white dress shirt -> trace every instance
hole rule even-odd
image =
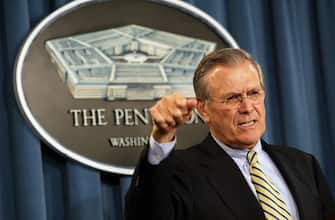
[[[280,193],[284,201],[288,208],[293,220],[299,220],[299,215],[297,207],[292,195],[284,179],[272,160],[266,152],[262,148],[260,140],[259,140],[252,150],[256,151],[258,156],[258,160],[262,170],[265,174],[271,181],[276,187]],[[231,148],[219,141],[214,137],[213,137],[219,146],[232,158],[239,168],[253,193],[258,200],[256,191],[251,179],[249,171],[249,164],[247,158],[248,149],[243,150]],[[150,138],[150,144],[148,156],[148,162],[153,165],[158,165],[161,161],[165,159],[173,149],[176,143],[176,138],[171,142],[160,144],[156,142],[152,136]]]

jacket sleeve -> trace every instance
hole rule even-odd
[[[126,195],[125,216],[125,220],[138,220],[142,219],[151,220],[187,220],[191,218],[192,199],[191,198],[191,183],[189,182],[186,174],[176,169],[175,151],[174,151],[158,165],[152,165],[147,162],[147,153],[148,149],[145,149],[142,153],[138,164],[133,175],[131,185]]]

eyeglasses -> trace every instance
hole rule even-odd
[[[211,99],[210,98],[206,100],[206,101],[224,104],[228,106],[237,106],[242,103],[244,99],[247,99],[254,104],[258,104],[262,102],[264,98],[265,93],[263,89],[258,88],[256,89],[252,89],[246,92],[246,95],[239,93],[234,93],[227,95],[227,96],[217,100]]]

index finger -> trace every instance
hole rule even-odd
[[[194,97],[190,97],[186,99],[187,104],[186,102],[186,104],[188,109],[191,110],[192,110],[196,107],[197,103],[197,99]]]

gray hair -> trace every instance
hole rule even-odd
[[[195,93],[197,98],[205,100],[209,98],[209,87],[207,84],[206,79],[209,74],[214,67],[221,65],[231,67],[238,65],[246,61],[248,61],[256,68],[262,88],[265,89],[264,84],[262,71],[260,65],[252,58],[250,54],[245,51],[241,49],[231,48],[222,48],[224,49],[217,50],[205,56],[198,65],[195,71],[193,81],[193,85]]]

